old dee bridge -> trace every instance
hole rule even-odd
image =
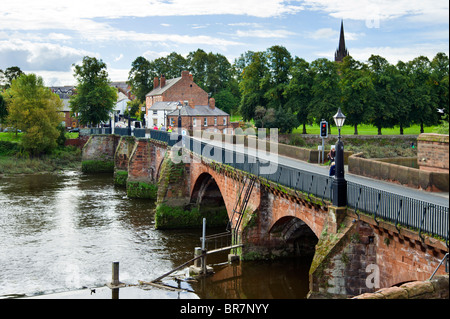
[[[83,163],[101,163],[97,167],[114,170],[116,180],[124,179],[129,196],[141,197],[143,191],[152,193],[158,205],[173,207],[223,206],[226,210],[229,222],[226,233],[233,235],[232,244],[240,246],[238,253],[242,260],[259,259],[298,255],[311,257],[310,278],[310,296],[325,294],[352,296],[411,281],[426,280],[435,274],[445,274],[445,267],[438,267],[448,252],[449,228],[449,205],[433,202],[431,196],[420,199],[397,194],[389,189],[366,186],[363,182],[347,180],[347,205],[342,207],[333,206],[333,178],[324,173],[317,172],[307,163],[291,160],[285,160],[275,154],[246,147],[238,143],[225,143],[208,141],[161,131],[150,130],[150,135],[140,137],[105,134],[91,135],[83,150]],[[138,185],[157,185],[152,188]]]

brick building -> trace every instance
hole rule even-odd
[[[180,108],[167,114],[167,124],[173,127],[177,127],[178,119],[179,115],[181,118],[181,124],[183,128],[191,131],[196,130],[204,130],[208,131],[232,134],[232,129],[230,121],[230,115],[216,107],[215,107],[215,98],[210,98],[208,105],[195,105],[192,98],[188,103],[183,103]]]
[[[170,79],[166,79],[164,75],[159,78],[155,76],[153,83],[153,89],[146,96],[146,117],[148,125],[158,125],[165,124],[162,119],[166,118],[166,115],[174,110],[171,104],[167,104],[168,108],[164,109],[163,104],[158,103],[158,109],[152,110],[152,106],[159,102],[166,102],[193,101],[194,105],[208,105],[208,93],[201,89],[198,85],[194,83],[192,74],[188,71],[181,71],[181,77]]]

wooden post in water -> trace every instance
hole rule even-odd
[[[201,258],[202,262],[202,267],[203,275],[205,275],[207,274],[206,257],[206,250],[205,246],[206,236],[206,218],[203,218],[203,222],[202,245],[202,253],[203,257]]]
[[[112,265],[112,278],[111,285],[115,286],[119,285],[119,262],[113,262]]]

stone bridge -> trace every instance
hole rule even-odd
[[[181,222],[183,214],[190,216],[187,225],[201,227],[201,218],[206,217],[208,225],[221,225],[220,221],[236,223],[236,214],[233,214],[239,194],[245,190],[251,178],[256,179],[238,230],[243,247],[240,253],[242,261],[298,256],[303,256],[311,260],[309,298],[354,296],[413,281],[428,279],[448,251],[448,246],[443,239],[378,218],[349,207],[333,207],[331,201],[324,195],[329,193],[328,182],[320,184],[326,189],[313,192],[313,185],[318,178],[298,175],[296,187],[288,187],[279,183],[278,179],[289,178],[294,181],[296,176],[283,177],[281,170],[277,178],[270,179],[207,157],[195,152],[171,146],[163,139],[139,139],[109,135],[93,135],[83,149],[83,165],[88,162],[92,172],[97,167],[113,167],[116,183],[127,187],[128,196],[152,198],[157,201],[156,218],[156,228],[172,227],[171,222]],[[445,274],[444,267],[439,267],[437,274]],[[298,183],[302,178],[308,181]],[[104,164],[95,165],[97,161]],[[307,186],[296,188],[301,184]],[[178,214],[171,216],[177,210]]]

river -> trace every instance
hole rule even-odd
[[[28,297],[75,291],[88,287],[101,287],[111,280],[111,264],[117,260],[120,264],[120,281],[132,285],[137,284],[139,280],[148,281],[160,276],[193,257],[194,248],[200,245],[201,230],[154,230],[154,203],[148,200],[129,199],[124,189],[114,187],[112,174],[86,175],[75,170],[56,174],[0,176],[0,299],[15,296]],[[213,264],[215,274],[201,280],[183,284],[190,292],[183,294],[181,298],[305,298],[308,290],[308,262],[296,259],[274,262],[242,262],[236,265],[224,263],[226,255],[208,257],[208,263]],[[156,289],[150,298],[179,298],[180,294],[172,295]],[[208,229],[208,233],[220,232],[224,230]]]

